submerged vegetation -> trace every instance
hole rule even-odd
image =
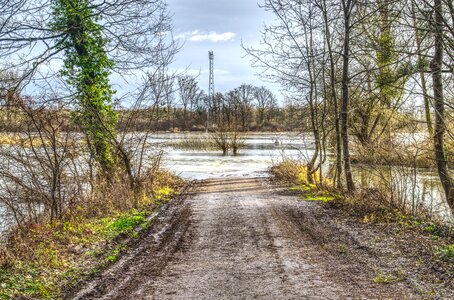
[[[217,150],[222,151],[223,155],[227,155],[231,151],[233,155],[236,155],[244,145],[244,139],[240,133],[236,132],[231,132],[215,131],[217,132],[207,133],[205,135],[201,135],[189,137],[184,138],[175,142],[171,142],[166,145],[177,149],[181,149],[190,151],[194,150],[209,151],[215,151]]]
[[[204,135],[199,135],[201,136],[193,137],[186,137],[180,140],[178,140],[174,142],[171,142],[167,145],[177,149],[190,150],[197,150],[208,151],[217,149],[217,146],[214,140],[209,137],[210,136]]]

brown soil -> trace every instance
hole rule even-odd
[[[380,236],[380,232],[374,233],[366,228],[361,231],[344,220],[333,218],[327,210],[315,202],[301,201],[298,197],[285,194],[262,179],[248,179],[233,178],[208,180],[201,183],[195,192],[191,193],[186,199],[177,199],[164,208],[143,238],[114,265],[96,278],[84,284],[78,291],[71,294],[67,299],[302,299],[425,299],[431,297],[427,290],[430,286],[417,284],[409,277],[401,273],[388,277],[386,270],[396,261],[394,256],[389,254],[387,249],[377,249],[365,244],[361,237],[373,234]],[[444,289],[438,285],[437,298],[449,298],[453,296],[448,288]],[[373,280],[381,272],[388,279],[389,283],[378,283]]]

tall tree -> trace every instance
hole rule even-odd
[[[188,130],[188,110],[191,111],[198,98],[199,93],[199,89],[198,84],[196,77],[189,75],[182,75],[177,78],[178,89],[180,96],[180,101],[183,107],[183,112],[184,130]]]
[[[355,189],[351,169],[349,145],[348,119],[349,103],[350,97],[349,90],[350,74],[349,76],[350,58],[350,48],[352,25],[352,17],[357,1],[355,0],[342,0],[342,6],[344,27],[343,46],[342,57],[343,61],[342,76],[342,93],[341,116],[341,129],[343,150],[343,154],[345,177],[347,188],[347,190],[351,192]]]
[[[339,103],[336,85],[336,67],[331,30],[332,23],[328,11],[327,0],[322,0],[316,3],[322,14],[324,35],[324,46],[327,50],[329,65],[329,85],[329,92],[327,92],[325,87],[325,94],[330,96],[334,111],[335,134],[336,160],[336,168],[335,181],[337,188],[342,189],[342,151],[340,119],[339,108]]]
[[[257,125],[261,128],[262,128],[267,118],[271,113],[272,109],[276,108],[276,99],[272,92],[268,89],[263,86],[261,87],[256,88],[255,94],[255,98],[257,105]]]
[[[248,84],[242,84],[235,90],[237,95],[237,106],[236,113],[237,111],[239,121],[241,125],[241,130],[244,132],[249,130],[249,126],[251,122],[252,118],[252,103],[254,99],[255,95],[255,89],[252,85]]]
[[[114,92],[109,83],[109,77],[113,64],[106,54],[105,48],[107,41],[102,34],[102,28],[98,23],[100,19],[93,16],[93,11],[88,0],[53,0],[53,20],[51,26],[55,32],[64,34],[57,42],[58,47],[64,50],[65,54],[64,65],[62,72],[68,83],[75,88],[75,96],[80,109],[76,117],[79,125],[86,134],[89,148],[105,174],[111,174],[115,164],[115,154],[112,142],[116,137],[115,127],[117,120],[117,116],[112,107],[112,96]]]
[[[454,181],[450,174],[447,155],[445,148],[446,119],[444,94],[443,89],[443,82],[442,71],[443,65],[444,39],[443,35],[445,26],[445,21],[443,15],[443,9],[442,0],[434,0],[433,10],[434,18],[433,32],[434,38],[434,54],[430,66],[432,74],[433,88],[433,94],[435,114],[434,143],[435,156],[438,173],[440,179],[443,187],[448,204],[454,212]]]
[[[425,72],[426,66],[427,68],[426,60],[423,54],[423,30],[421,30],[418,20],[417,7],[416,0],[411,0],[411,16],[415,42],[416,46],[417,66],[418,73],[423,96],[425,117],[427,125],[427,129],[430,136],[433,136],[434,132],[431,112],[430,99],[428,92],[427,82]]]

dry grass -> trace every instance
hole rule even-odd
[[[302,164],[296,161],[285,159],[279,163],[272,165],[269,171],[271,175],[274,180],[280,182],[284,184],[294,185],[301,184],[306,172],[306,167]]]
[[[294,161],[285,160],[270,167],[270,173],[274,181],[290,186],[290,190],[297,193],[305,200],[313,200],[323,202],[330,207],[337,208],[347,211],[356,216],[360,220],[366,222],[371,222],[398,223],[408,226],[417,226],[427,224],[431,224],[447,235],[451,235],[453,229],[439,220],[435,218],[427,211],[423,207],[413,210],[408,206],[406,206],[392,197],[385,191],[374,188],[365,188],[357,190],[354,194],[350,194],[346,195],[343,190],[338,190],[327,180],[320,184],[310,184],[306,181],[305,176],[306,169],[305,166]]]
[[[386,165],[397,166],[415,167],[420,168],[430,168],[434,167],[434,159],[433,148],[431,147],[432,143],[430,140],[408,143],[400,143],[390,142],[367,145],[353,145],[351,158],[352,162],[362,164],[376,166],[382,166]]]
[[[149,175],[143,183],[143,188],[137,191],[132,191],[129,186],[120,182],[112,186],[103,183],[99,183],[93,194],[71,206],[61,220],[52,223],[34,224],[30,223],[14,229],[0,249],[0,299],[8,299],[21,296],[45,299],[54,299],[58,296],[62,287],[70,285],[83,277],[97,272],[109,264],[115,262],[120,253],[125,250],[121,237],[134,238],[138,236],[137,227],[146,228],[150,222],[147,218],[154,210],[177,194],[185,184],[182,180],[170,173],[163,171],[158,171]]]
[[[168,145],[177,149],[188,150],[198,150],[205,151],[216,150],[217,148],[216,142],[209,136],[199,136],[195,137],[185,138],[184,139],[173,142]]]

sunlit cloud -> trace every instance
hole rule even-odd
[[[183,33],[176,36],[177,39],[186,39],[193,42],[204,42],[202,41],[218,42],[233,41],[236,35],[235,33],[231,32],[218,33],[214,31],[208,33],[202,32],[198,30],[193,30],[195,31],[187,32]]]

